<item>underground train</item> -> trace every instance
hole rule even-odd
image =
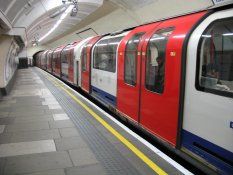
[[[180,16],[142,25],[118,32],[104,35],[91,37],[84,40],[78,41],[49,50],[43,51],[35,55],[37,66],[78,87],[108,107],[120,116],[137,126],[171,149],[179,152],[189,158],[198,162],[205,167],[209,167],[220,174],[233,174],[233,7],[224,7],[226,8],[208,10]]]

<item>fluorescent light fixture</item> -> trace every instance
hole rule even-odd
[[[66,16],[68,14],[64,13],[63,13],[60,18],[60,20],[63,20]]]
[[[233,33],[225,33],[227,34],[223,34],[223,36],[233,36]]]
[[[173,36],[173,38],[185,38],[186,35],[175,35],[177,36]]]
[[[164,37],[157,37],[150,39],[150,41],[162,40],[166,38]]]
[[[44,39],[54,31],[59,25],[62,21],[64,19],[65,19],[66,16],[70,13],[73,8],[73,5],[70,5],[66,10],[61,16],[60,18],[52,28],[42,37],[38,40],[38,42],[42,41]]]
[[[211,35],[202,35],[202,37],[209,38],[211,38]]]

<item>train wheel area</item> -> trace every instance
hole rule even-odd
[[[2,175],[17,174],[57,174],[61,175],[84,174],[193,174],[171,159],[130,130],[120,124],[109,115],[104,113],[60,81],[49,74],[37,68],[31,68],[27,69],[22,69],[17,71],[16,82],[11,93],[3,98],[0,102],[0,124],[0,163],[1,161],[0,171]]]

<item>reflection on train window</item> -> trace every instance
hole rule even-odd
[[[155,32],[151,38],[150,39],[147,47],[146,60],[146,70],[145,85],[148,90],[158,93],[163,93],[164,87],[165,67],[166,47],[168,40],[169,37],[174,29],[175,28],[167,28],[165,29],[161,29]]]
[[[87,69],[87,47],[85,46],[82,50],[81,58],[82,64],[82,71],[86,71]]]
[[[233,92],[233,18],[228,18],[230,19],[220,20],[216,21],[209,26],[202,35],[199,45],[199,63],[200,61],[199,70],[199,74],[198,85],[203,91],[208,90],[212,90],[217,93],[220,92],[228,93]]]
[[[99,41],[96,45],[94,49],[93,67],[96,69],[98,69],[114,73],[116,70],[116,53],[117,47],[122,38],[122,36],[120,37],[118,37],[106,39]]]
[[[145,33],[137,33],[129,40],[126,46],[125,54],[124,67],[124,77],[125,83],[136,86],[136,73],[137,57],[138,45],[141,38],[144,34]]]

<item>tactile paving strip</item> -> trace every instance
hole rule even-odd
[[[97,159],[102,165],[106,170],[108,174],[115,175],[136,175],[140,174],[131,164],[131,163],[122,156],[114,147],[97,129],[85,116],[91,117],[89,113],[80,106],[71,102],[70,98],[65,95],[56,87],[40,73],[36,71],[40,77],[45,83],[48,88],[55,97],[60,104],[76,126],[81,136],[86,142],[95,155]]]

